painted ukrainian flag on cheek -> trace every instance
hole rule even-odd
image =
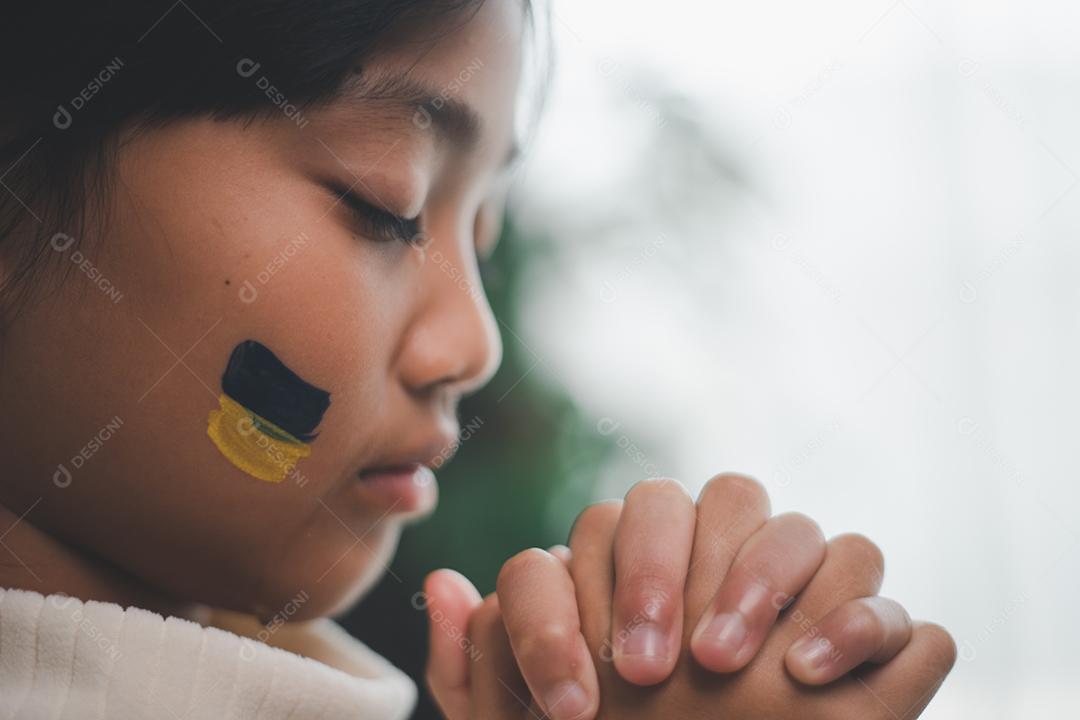
[[[207,432],[216,447],[234,466],[258,479],[275,483],[283,481],[301,459],[311,454],[310,442],[316,437],[315,431],[330,403],[330,394],[303,380],[282,362],[265,346],[253,340],[245,340],[233,350],[222,379],[222,393],[219,397],[219,408],[210,413]]]

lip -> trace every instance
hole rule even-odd
[[[372,468],[357,473],[357,482],[352,484],[356,494],[365,505],[381,508],[384,514],[424,514],[434,509],[438,496],[438,490],[434,472],[426,465],[419,463],[406,463],[397,465]]]

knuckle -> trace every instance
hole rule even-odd
[[[954,667],[957,657],[957,646],[955,640],[945,628],[939,625],[931,623],[921,624],[918,632],[922,635],[926,650],[928,663],[941,675],[947,674]]]
[[[757,550],[749,556],[737,559],[732,569],[732,573],[738,573],[744,578],[772,592],[778,592],[783,584],[782,579],[776,569],[787,562],[787,553],[783,548],[765,547]]]
[[[583,509],[574,520],[569,534],[571,539],[580,532],[607,525],[614,525],[621,513],[623,504],[623,500],[609,500],[592,504]]]
[[[824,534],[819,524],[807,515],[795,512],[778,515],[774,520],[783,524],[797,534],[800,544],[824,548],[825,544]]]
[[[572,655],[578,633],[578,629],[564,623],[550,622],[545,624],[530,628],[514,639],[513,643],[516,657],[524,665],[534,666],[539,663],[561,663]]]
[[[804,515],[796,513],[787,513],[775,517],[768,521],[761,541],[748,545],[740,552],[733,569],[754,582],[772,591],[778,591],[791,585],[793,572],[803,573],[808,569],[807,563],[813,562],[815,566],[819,565],[825,554],[824,538],[816,522]]]
[[[770,503],[767,491],[761,482],[747,475],[730,472],[724,472],[714,476],[705,484],[698,502],[710,497],[722,497],[727,502],[749,508],[764,508],[766,515],[769,513]]]
[[[844,633],[875,646],[871,649],[876,651],[885,641],[885,626],[881,616],[868,605],[861,603],[854,605],[843,627]]]
[[[536,548],[530,548],[516,554],[504,563],[497,576],[496,586],[500,592],[505,592],[511,584],[515,583],[521,576],[533,573],[538,569],[558,560],[542,549]]]
[[[844,556],[851,557],[861,570],[872,573],[879,578],[884,574],[884,556],[878,545],[865,536],[857,533],[846,533],[833,538],[829,544],[831,550]]]
[[[632,486],[625,496],[625,502],[647,502],[659,496],[679,497],[684,498],[692,503],[692,497],[684,485],[676,479],[664,477],[655,477],[639,481]]]
[[[618,577],[616,591],[617,601],[621,610],[629,610],[631,615],[642,613],[650,620],[658,620],[672,605],[671,599],[674,595],[678,581],[669,569],[655,564],[650,564],[643,567],[635,568],[634,572]]]

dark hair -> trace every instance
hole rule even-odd
[[[244,70],[258,65],[258,75],[268,77],[293,107],[303,109],[333,99],[392,29],[414,22],[469,17],[485,0],[118,0],[53,2],[39,0],[6,10],[0,37],[0,58],[7,73],[0,91],[0,255],[7,269],[0,296],[17,304],[48,253],[49,244],[62,232],[66,242],[82,236],[90,203],[102,202],[110,152],[121,130],[150,126],[186,117],[251,118],[279,111]]]

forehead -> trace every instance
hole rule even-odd
[[[364,64],[361,73],[345,92],[346,99],[357,99],[358,105],[398,112],[417,129],[433,132],[460,145],[473,145],[483,155],[507,156],[515,145],[514,126],[521,77],[526,8],[520,0],[487,0],[459,11],[389,32],[381,46]]]
[[[447,86],[461,85],[460,90],[480,99],[485,90],[504,90],[516,85],[520,69],[527,5],[521,0],[477,0],[456,11],[437,13],[418,21],[403,21],[388,30],[375,50],[372,63],[406,68]],[[474,77],[484,82],[473,83]]]

